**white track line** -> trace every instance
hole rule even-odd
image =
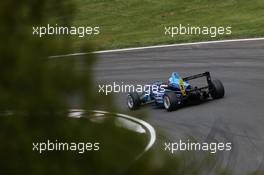
[[[124,114],[117,113],[116,115],[117,115],[124,118],[131,120],[138,123],[142,125],[147,129],[148,129],[150,136],[149,142],[144,151],[145,152],[147,152],[154,144],[156,140],[156,133],[154,128],[148,123],[140,119]]]
[[[210,44],[221,43],[238,42],[255,41],[260,41],[264,40],[264,38],[249,38],[247,39],[235,39],[225,40],[207,41],[198,42],[188,43],[173,44],[163,45],[159,45],[153,46],[139,47],[129,48],[119,49],[107,50],[91,52],[92,53],[98,54],[103,53],[107,53],[122,52],[127,51],[142,50],[160,48],[173,47],[184,46],[193,45]],[[77,53],[61,55],[51,56],[48,58],[58,58],[63,57],[78,56],[90,54],[89,52],[83,53]]]
[[[149,141],[147,145],[144,150],[145,151],[136,158],[138,158],[144,153],[148,151],[154,144],[156,140],[156,132],[154,128],[148,123],[142,120],[125,114],[117,113],[113,113],[105,111],[93,110],[92,112],[100,113],[105,114],[112,114],[117,116],[120,117],[133,121],[143,126],[148,130],[149,134]],[[85,110],[81,109],[71,109],[70,111],[69,109],[70,115],[68,116],[76,118],[80,118],[83,113],[85,113]],[[76,115],[71,114],[73,113],[76,113]]]

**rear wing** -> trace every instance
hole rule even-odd
[[[203,87],[197,88],[195,89],[199,89],[199,90],[211,88],[212,84],[211,79],[210,72],[205,72],[203,73],[194,75],[182,78],[184,80],[182,81],[187,81],[203,77],[206,77],[207,83],[208,85]]]
[[[194,79],[201,78],[202,77],[206,77],[206,79],[209,86],[211,83],[211,79],[210,72],[205,72],[203,73],[194,75],[186,77],[183,78],[183,81],[188,81]]]

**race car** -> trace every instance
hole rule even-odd
[[[127,105],[130,110],[134,110],[139,109],[142,105],[151,103],[157,106],[165,108],[167,111],[171,111],[176,110],[185,104],[199,103],[206,100],[210,98],[215,99],[223,98],[225,93],[224,87],[221,81],[216,79],[212,80],[209,72],[205,72],[203,73],[181,78],[177,72],[173,72],[167,82],[157,81],[151,84],[149,87],[155,87],[155,91],[154,88],[150,88],[140,93],[136,92],[132,92],[128,93],[127,98]],[[188,81],[195,79],[202,77],[206,77],[207,85],[201,87],[193,86]]]

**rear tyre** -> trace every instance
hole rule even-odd
[[[164,108],[168,111],[170,112],[171,111],[175,110],[179,108],[180,102],[177,96],[174,92],[169,92],[165,94],[163,100]]]
[[[137,92],[132,92],[134,93],[129,93],[127,97],[127,105],[130,110],[135,110],[139,108],[141,104],[140,96],[139,96]]]
[[[221,81],[219,80],[212,80],[212,86],[210,92],[211,97],[214,99],[216,99],[223,98],[225,93],[224,87]]]

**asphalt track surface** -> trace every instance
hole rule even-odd
[[[97,83],[104,84],[116,82],[122,82],[130,84],[143,84],[150,83],[157,80],[167,80],[172,71],[176,71],[185,76],[203,72],[210,71],[212,78],[220,79],[224,84],[226,92],[225,98],[204,103],[199,105],[186,107],[173,112],[167,112],[163,109],[158,109],[153,106],[147,106],[139,110],[147,111],[149,117],[145,119],[154,127],[160,129],[169,135],[172,141],[176,142],[189,136],[201,141],[216,141],[233,142],[233,151],[222,153],[217,163],[232,170],[237,174],[245,174],[255,170],[264,169],[264,41],[244,41],[242,42],[235,42],[180,46],[164,48],[157,48],[141,50],[106,53],[98,54],[99,59],[94,70]],[[117,94],[116,102],[120,107],[122,113],[128,113],[126,105],[126,94]]]

